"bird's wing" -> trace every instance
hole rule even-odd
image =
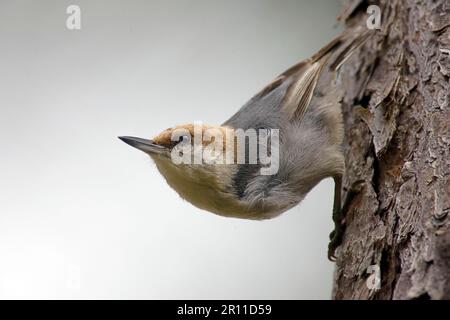
[[[333,40],[328,44],[311,57],[310,59],[304,60],[298,63],[286,70],[277,77],[267,85],[252,98],[253,99],[262,97],[273,91],[274,89],[278,87],[285,81],[294,75],[301,76],[301,74],[307,71],[311,66],[311,62],[313,63],[318,61],[327,55],[331,50],[335,48],[341,44],[343,40],[343,36],[339,36]]]
[[[320,60],[314,63],[308,62],[300,74],[297,74],[288,88],[281,104],[281,109],[286,112],[291,120],[301,120],[303,117],[312,99],[313,93],[324,65],[326,61]]]
[[[350,39],[348,35],[342,35],[337,37],[310,58],[306,60],[302,61],[288,69],[276,78],[253,97],[250,101],[255,101],[262,98],[277,89],[284,83],[288,83],[285,95],[281,102],[280,109],[288,113],[290,119],[298,121],[302,119],[310,103],[319,78],[322,71],[335,49],[340,52],[333,60],[330,66],[331,71],[336,71],[351,55],[360,46],[368,39],[371,33],[365,32]]]
[[[330,70],[334,71],[341,66],[356,49],[365,42],[370,35],[369,32],[364,33],[357,30],[354,35],[344,34],[334,39],[310,58],[300,62],[285,71],[267,85],[255,95],[234,115],[223,124],[235,127],[250,127],[256,123],[262,123],[271,122],[270,117],[277,117],[276,113],[279,114],[281,109],[288,114],[291,121],[301,121],[309,106],[315,89],[321,73],[328,61],[331,60],[330,66]]]

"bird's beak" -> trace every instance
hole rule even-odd
[[[168,149],[167,148],[157,144],[153,141],[151,140],[134,137],[126,136],[119,136],[118,138],[129,145],[138,149],[148,154],[161,154],[165,153]]]

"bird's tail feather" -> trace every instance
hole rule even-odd
[[[373,34],[373,30],[368,30],[358,35],[354,38],[343,44],[343,49],[341,49],[336,57],[333,57],[333,61],[330,66],[330,70],[334,71],[338,70],[351,56],[354,52],[366,42]]]

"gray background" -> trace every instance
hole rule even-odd
[[[331,230],[332,182],[328,179],[316,187],[301,205],[273,220],[260,222],[222,218],[202,211],[181,200],[164,182],[149,158],[118,140],[118,134],[150,137],[171,125],[201,120],[205,123],[220,124],[229,117],[256,92],[286,68],[310,55],[338,33],[335,26],[340,4],[331,1],[10,1],[0,0],[0,141],[1,155],[0,178],[0,298],[274,298],[330,298],[333,266],[326,258],[328,235]],[[82,30],[69,31],[66,27],[66,6],[77,3],[81,8]]]

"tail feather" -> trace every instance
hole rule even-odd
[[[331,57],[332,61],[330,68],[333,71],[337,70],[352,54],[358,48],[368,39],[371,33],[367,32],[359,35],[349,40],[347,35],[342,35],[336,38],[320,50],[309,59],[298,65],[301,68],[291,68],[283,75],[290,77],[292,81],[286,93],[282,103],[283,110],[289,114],[291,119],[299,121],[303,118],[310,103],[316,86],[323,69]]]
[[[347,32],[334,39],[311,57],[296,64],[281,74],[254,96],[248,103],[250,104],[261,99],[278,88],[283,84],[287,84],[287,89],[280,104],[280,108],[289,114],[290,118],[296,120],[300,121],[304,116],[312,98],[315,88],[325,66],[329,65],[330,71],[335,71],[339,69],[357,49],[365,43],[373,33],[370,29],[362,33],[360,28],[351,32]]]
[[[342,49],[336,57],[333,62],[330,66],[331,71],[337,71],[351,56],[355,51],[356,50],[360,47],[372,36],[373,32],[370,31],[372,30],[367,30],[367,31],[360,35],[359,35],[354,39],[352,39],[350,43]]]

